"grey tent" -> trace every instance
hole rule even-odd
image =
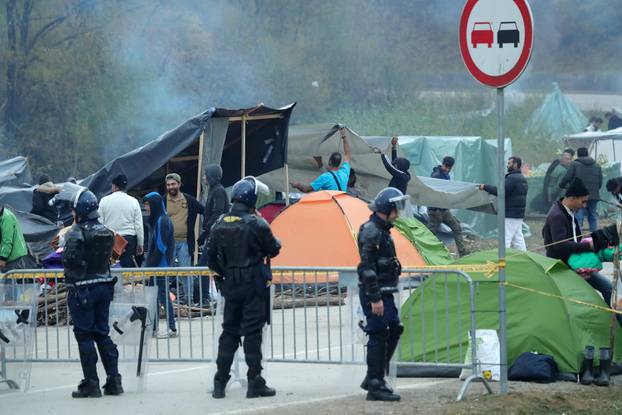
[[[0,185],[4,186],[11,185],[18,185],[28,183],[32,180],[28,161],[25,157],[19,156],[0,162]]]

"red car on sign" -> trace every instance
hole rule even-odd
[[[490,22],[475,22],[471,34],[471,42],[474,48],[476,48],[478,44],[487,44],[489,49],[494,42],[494,32],[492,26]]]

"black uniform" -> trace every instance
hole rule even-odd
[[[382,382],[388,368],[388,364],[397,346],[403,327],[400,322],[393,295],[397,290],[398,279],[401,272],[401,266],[396,254],[394,243],[390,234],[391,225],[386,222],[374,213],[368,221],[361,226],[358,237],[358,244],[361,261],[358,267],[360,301],[367,320],[366,331],[369,337],[367,356],[367,380],[377,379]],[[384,311],[383,316],[377,316],[371,312],[371,302],[383,301]]]
[[[264,260],[279,255],[280,243],[273,235],[266,221],[251,213],[251,209],[242,203],[234,203],[230,212],[219,219],[211,230],[207,248],[208,266],[218,274],[219,288],[225,299],[223,330],[219,340],[216,380],[226,384],[235,353],[240,343],[240,338],[244,337],[243,347],[248,368],[247,377],[251,379],[260,376],[262,355],[261,348],[263,326],[267,321],[269,309],[269,293],[268,282],[271,278],[271,270]]]
[[[99,382],[96,367],[97,360],[96,343],[106,373],[109,378],[118,376],[118,349],[109,336],[109,308],[113,298],[115,278],[111,277],[109,263],[114,243],[114,233],[95,219],[75,224],[68,234],[64,251],[62,255],[66,284],[69,290],[68,304],[74,327],[74,333],[78,344],[80,359],[85,380]]]

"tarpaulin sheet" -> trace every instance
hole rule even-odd
[[[28,161],[25,157],[19,156],[0,162],[0,185],[19,185],[25,183],[29,183],[31,180],[31,174]]]
[[[340,137],[338,124],[319,124],[315,125],[291,126],[289,133],[288,164],[289,168],[289,180],[309,183],[322,173],[331,153],[337,151],[344,153]],[[416,171],[411,167],[412,178],[408,188],[408,192],[414,204],[463,209],[471,209],[490,213],[494,212],[494,197],[477,189],[474,183],[467,183],[456,181],[451,182],[419,176],[415,176]],[[355,169],[357,178],[356,189],[367,199],[373,199],[378,192],[387,186],[390,180],[390,176],[383,166],[380,155],[374,153],[367,142],[352,130],[347,129],[347,138],[352,154],[351,166]],[[284,169],[279,169],[260,177],[273,190],[285,192],[287,184]],[[323,168],[319,167],[313,156],[322,156]]]

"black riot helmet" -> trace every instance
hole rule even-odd
[[[248,176],[234,184],[232,191],[232,202],[238,202],[255,209],[257,200],[259,194],[269,194],[269,187],[252,176]]]
[[[374,212],[381,213],[388,215],[395,209],[402,217],[402,213],[406,210],[410,196],[404,194],[399,190],[392,187],[388,187],[379,192],[375,199],[369,204],[369,208]]]
[[[99,207],[97,198],[92,192],[87,189],[85,189],[77,193],[72,207],[78,217],[78,221],[88,220],[93,220],[99,217],[98,211],[98,207]]]

